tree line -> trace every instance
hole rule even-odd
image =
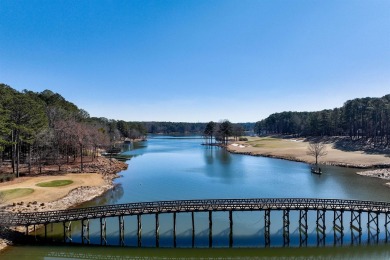
[[[143,122],[144,125],[148,133],[153,134],[192,134],[201,133],[205,127],[206,123],[200,123],[178,122],[159,122],[154,121],[150,122]]]
[[[141,138],[146,135],[146,129],[142,123],[119,121],[102,118],[93,118],[84,110],[63,98],[60,94],[47,90],[39,93],[26,90],[19,92],[7,85],[0,83],[0,172],[7,172],[5,162],[9,162],[14,176],[19,177],[21,165],[24,165],[28,173],[41,171],[43,165],[56,165],[60,171],[62,164],[78,161],[82,171],[84,158],[88,155],[93,161],[100,149],[106,149],[115,145],[115,143],[126,138],[134,139]]]
[[[278,134],[304,136],[348,136],[353,140],[362,140],[370,143],[376,146],[389,146],[390,142],[390,94],[380,98],[359,98],[346,101],[342,107],[314,112],[285,112],[272,114],[263,120],[256,122],[254,129],[255,133],[259,135],[266,134]]]
[[[213,140],[217,141],[215,142],[219,142],[223,145],[226,145],[228,143],[229,137],[234,137],[235,140],[239,139],[241,136],[245,135],[246,128],[243,126],[244,125],[239,123],[235,124],[232,123],[228,120],[222,120],[218,123],[211,121],[208,123],[206,125],[203,132],[203,135],[207,144],[213,144]]]

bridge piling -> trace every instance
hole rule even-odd
[[[351,234],[351,243],[352,245],[356,243],[359,244],[361,244],[362,231],[361,222],[361,211],[351,211],[351,220],[350,224]],[[355,230],[358,233],[356,234],[355,235]]]
[[[380,233],[378,217],[379,213],[377,212],[368,212],[368,220],[367,224],[368,234],[368,241],[369,245],[372,239],[374,243],[378,243],[379,239],[379,231]]]
[[[100,220],[100,244],[103,245],[107,245],[106,232],[106,219],[105,217],[101,217]]]
[[[334,245],[341,244],[342,246],[343,242],[344,233],[343,220],[343,210],[335,210],[334,211],[333,229],[334,231]]]
[[[289,211],[288,209],[286,210],[287,209],[283,210],[283,246],[289,246],[290,242],[289,231],[290,222],[289,215]]]
[[[36,225],[34,223],[34,240],[37,241],[36,229]]]
[[[308,234],[307,214],[308,210],[306,209],[304,210],[300,210],[299,219],[299,225],[300,243],[301,248],[303,245],[307,246]]]
[[[72,225],[71,227],[72,222],[70,220],[68,224],[67,225],[67,221],[64,221],[63,223],[64,239],[64,243],[66,243],[69,239],[69,242],[72,242]],[[35,224],[34,227],[35,229]]]
[[[194,212],[191,212],[192,224],[192,248],[194,248],[195,244],[195,227],[194,216]]]
[[[212,238],[212,211],[209,211],[209,248],[211,248],[213,243]]]
[[[156,235],[155,233],[156,239],[156,248],[159,248],[159,215],[157,212],[155,215],[155,225],[156,225],[155,229]]]
[[[325,245],[326,229],[325,218],[326,214],[326,210],[324,209],[318,209],[317,212],[317,218],[316,222],[317,228],[316,226],[317,234],[317,246],[321,245]]]
[[[81,234],[82,240],[82,244],[86,244],[84,243],[90,244],[89,231],[89,220],[87,219],[83,219],[81,223],[82,225]]]
[[[120,246],[124,246],[125,245],[124,236],[125,231],[124,222],[124,216],[122,215],[118,217],[119,225],[119,244]]]
[[[229,237],[229,247],[231,248],[233,245],[233,219],[232,210],[229,210],[229,224],[230,228]]]
[[[44,241],[47,242],[47,225],[49,224],[45,223],[44,226]]]
[[[390,221],[390,214],[388,211],[385,215],[385,234],[386,232],[385,241],[387,242],[389,241],[390,235],[389,225]]]
[[[265,226],[264,230],[265,243],[265,247],[269,247],[270,245],[270,223],[271,225],[270,216],[270,209],[266,209],[264,213],[264,224]]]
[[[137,225],[138,223],[137,230],[137,246],[140,247],[142,246],[142,230],[141,215],[138,214],[137,217]]]
[[[176,212],[174,212],[173,215],[173,241],[174,247],[175,249],[177,244],[176,237]]]

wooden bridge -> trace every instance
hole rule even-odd
[[[173,225],[174,247],[176,247],[176,215],[183,212],[192,213],[192,245],[194,246],[195,227],[194,218],[194,212],[209,212],[209,246],[212,247],[212,212],[225,211],[229,212],[230,233],[229,238],[229,246],[233,246],[233,211],[264,211],[264,237],[266,246],[270,246],[271,211],[283,211],[283,244],[288,246],[290,242],[290,211],[299,211],[299,226],[300,245],[307,245],[308,235],[308,211],[316,211],[317,244],[324,244],[326,231],[325,218],[326,211],[333,211],[333,218],[334,242],[343,241],[344,231],[343,219],[346,212],[349,212],[351,233],[355,242],[360,243],[362,235],[362,213],[367,214],[368,241],[378,241],[380,229],[378,219],[380,214],[384,215],[385,238],[386,242],[390,239],[390,203],[386,202],[361,201],[357,200],[299,198],[255,198],[253,199],[220,199],[186,200],[145,202],[122,204],[52,211],[28,213],[0,213],[0,225],[7,226],[25,226],[27,235],[29,226],[44,225],[46,239],[47,233],[47,224],[63,222],[64,234],[64,242],[72,242],[72,221],[81,221],[82,225],[81,233],[82,243],[89,243],[89,219],[100,219],[100,240],[103,245],[107,244],[106,235],[106,218],[119,217],[119,243],[124,246],[124,216],[137,216],[137,226],[138,246],[141,246],[141,235],[142,231],[141,216],[155,214],[155,227],[156,247],[159,247],[159,214],[169,213],[173,214]]]

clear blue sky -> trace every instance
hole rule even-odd
[[[358,97],[379,97],[390,93],[390,0],[384,0],[207,0],[126,0],[122,1],[110,0],[0,0],[0,81],[18,90],[26,89],[40,92],[47,89],[57,92],[94,116],[133,121],[176,121],[203,122],[214,120],[228,119],[234,122],[257,121],[274,112],[289,111],[312,111],[341,106],[346,100]]]

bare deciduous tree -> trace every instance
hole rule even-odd
[[[326,155],[327,155],[326,146],[323,142],[313,142],[309,144],[307,151],[307,155],[311,155],[311,156],[315,157],[315,163],[317,166],[318,162],[318,158],[322,157]]]

